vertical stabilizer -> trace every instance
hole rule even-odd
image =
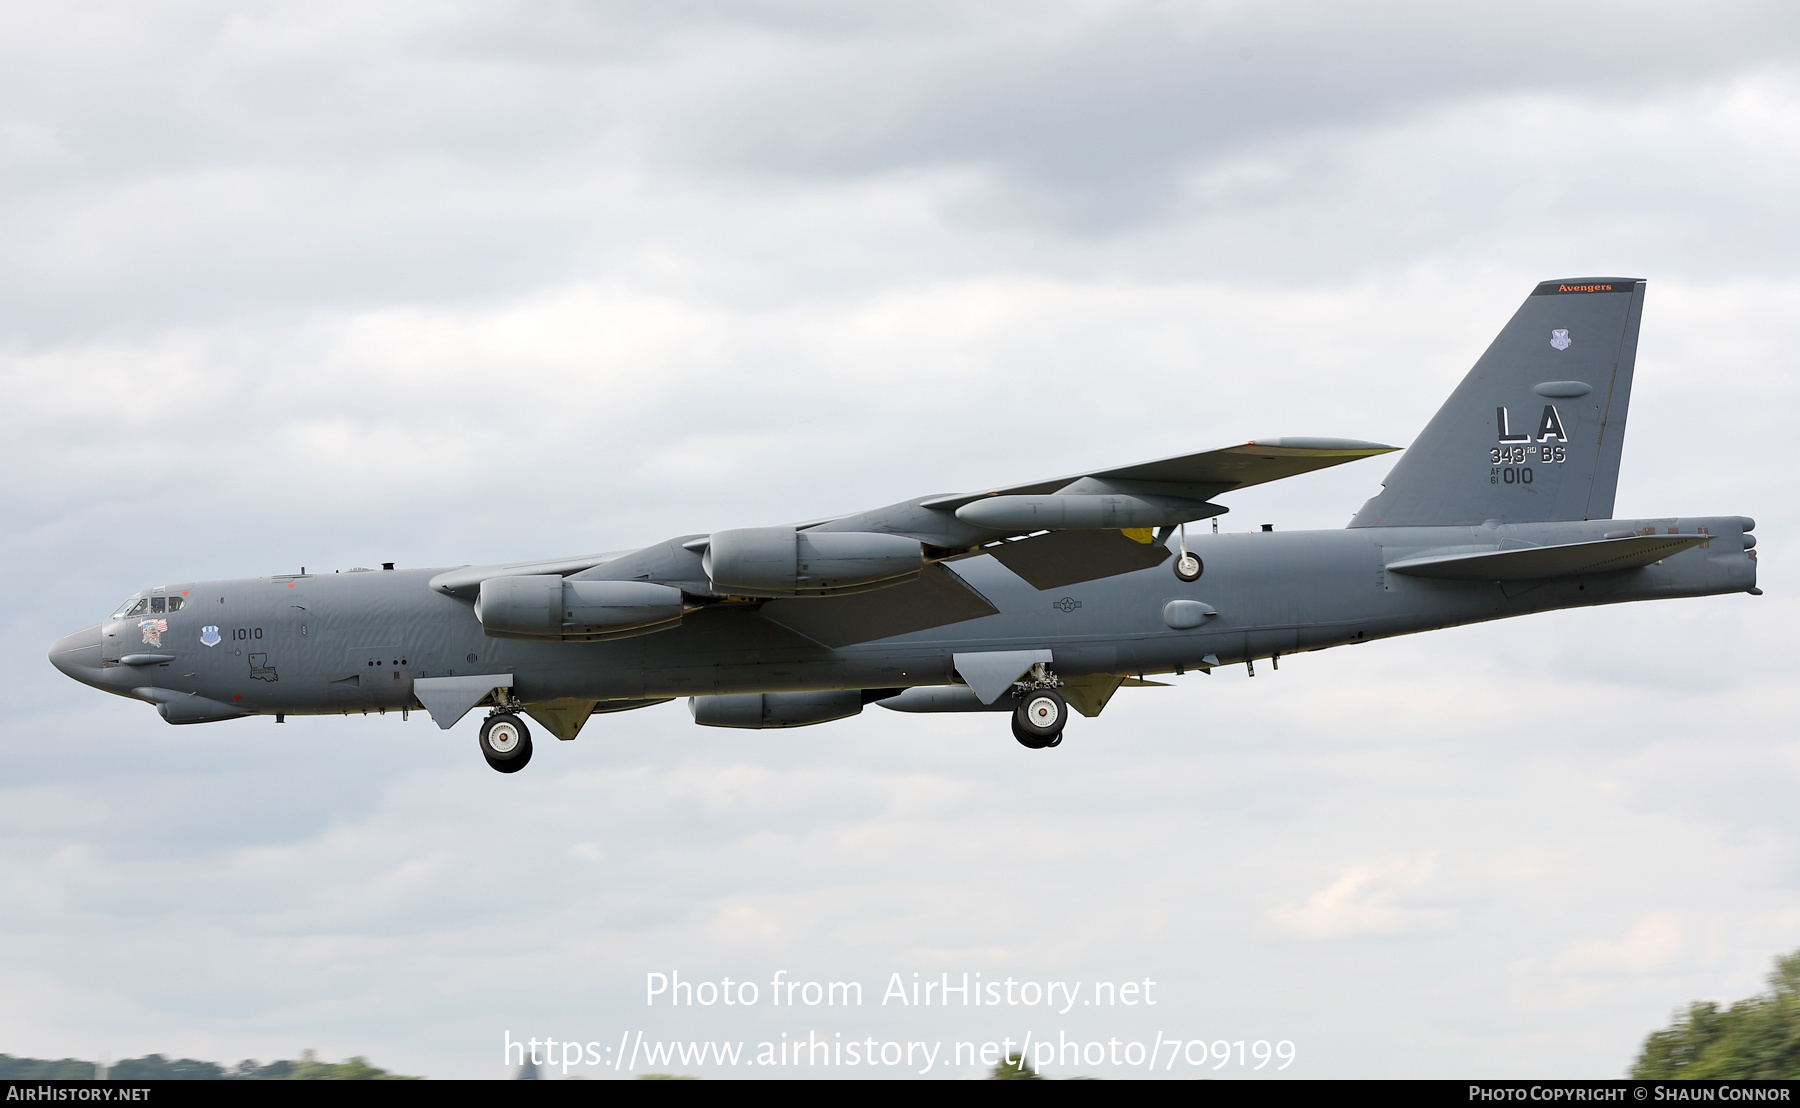
[[[1645,285],[1638,279],[1597,278],[1545,282],[1536,288],[1383,482],[1383,491],[1365,504],[1350,527],[1472,525],[1491,520],[1510,523],[1611,518],[1613,510]]]

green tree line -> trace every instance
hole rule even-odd
[[[249,1059],[228,1067],[216,1063],[191,1059],[169,1059],[158,1053],[122,1060],[107,1067],[105,1077],[114,1080],[418,1080],[372,1066],[360,1055],[335,1064],[318,1059],[314,1050],[305,1050],[299,1060],[282,1060],[264,1064]],[[53,1060],[16,1057],[0,1053],[0,1080],[92,1080],[98,1076],[97,1062],[68,1058]]]
[[[1800,951],[1778,958],[1768,981],[1770,991],[1734,1004],[1722,1010],[1713,1002],[1694,1002],[1667,1028],[1650,1034],[1629,1073],[1637,1079],[1800,1079]]]

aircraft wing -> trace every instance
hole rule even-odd
[[[1040,591],[1061,587],[1152,567],[1166,561],[1173,554],[1165,545],[1151,541],[1148,535],[1132,538],[1120,530],[1069,530],[1052,532],[996,543],[949,560],[989,555]]]
[[[1313,437],[1288,437],[1257,440],[1213,450],[976,492],[929,498],[922,502],[923,507],[956,509],[984,497],[1081,492],[1091,486],[1108,485],[1122,488],[1158,486],[1154,491],[1200,502],[1233,490],[1327,468],[1363,458],[1397,451],[1397,447],[1357,440]]]
[[[965,493],[929,496],[880,509],[796,525],[802,532],[867,532],[906,536],[938,548],[933,556],[947,560],[989,554],[1037,588],[1046,590],[1159,565],[1171,555],[1151,531],[1217,515],[1229,510],[1209,499],[1226,492],[1398,450],[1383,444],[1347,439],[1289,437],[1257,440],[1203,452]]]
[[[904,634],[996,614],[999,610],[960,578],[937,563],[925,566],[918,576],[903,583],[875,590],[815,598],[772,600],[761,605],[760,616],[832,648]]]
[[[1381,444],[1342,439],[1281,438],[964,494],[929,496],[864,512],[797,524],[733,529],[679,537],[631,551],[452,569],[432,577],[431,588],[476,603],[476,614],[491,635],[582,640],[651,633],[676,625],[688,610],[714,603],[756,601],[761,617],[833,648],[994,615],[995,607],[941,563],[988,554],[1041,591],[1157,566],[1172,556],[1165,542],[1174,526],[1227,511],[1208,497],[1396,450]]]

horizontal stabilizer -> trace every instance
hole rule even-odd
[[[1390,563],[1386,568],[1393,572],[1432,579],[1491,582],[1532,580],[1628,570],[1642,567],[1710,540],[1712,535],[1683,535],[1639,536],[1523,549],[1413,558]]]

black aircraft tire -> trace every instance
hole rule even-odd
[[[506,761],[498,761],[490,757],[485,758],[492,769],[502,773],[515,773],[525,768],[531,759],[532,753],[532,746],[528,742],[519,747],[519,753]]]
[[[1046,741],[1061,733],[1068,720],[1068,708],[1063,696],[1050,689],[1039,689],[1024,694],[1014,713],[1015,733],[1025,733]]]
[[[532,748],[529,730],[518,716],[512,713],[500,713],[484,719],[478,741],[484,758],[497,771],[511,773],[522,769],[531,760]]]
[[[1012,729],[1016,740],[1023,746],[1029,749],[1043,749],[1048,745],[1047,740],[1039,736],[1034,735],[1022,729],[1016,714],[1012,720]]]

